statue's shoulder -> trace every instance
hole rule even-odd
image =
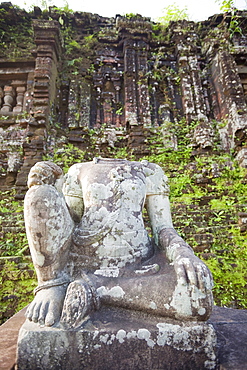
[[[76,177],[83,171],[87,170],[92,164],[92,162],[83,162],[79,163],[76,163],[72,165],[69,169],[67,173],[67,176],[72,177]]]
[[[143,168],[147,176],[148,175],[154,175],[156,173],[161,173],[159,174],[164,175],[164,172],[160,165],[159,165],[155,163],[150,162],[147,160],[141,160],[143,161],[139,162]]]
[[[142,164],[144,173],[145,173],[147,185],[147,195],[158,194],[163,194],[168,195],[169,193],[168,179],[163,170],[158,164],[149,162],[150,161],[144,160],[140,162]]]
[[[85,162],[81,163],[77,163],[71,166],[68,171],[64,178],[63,193],[65,196],[82,197],[82,192],[80,183],[79,178],[81,173],[85,168],[89,162]]]
[[[68,173],[73,173],[77,171],[81,171],[79,170],[83,167],[84,163],[76,163],[74,164],[69,168]]]

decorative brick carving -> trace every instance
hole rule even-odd
[[[247,88],[246,71],[247,39],[244,27],[242,34],[234,35],[232,40],[226,37],[228,17],[216,16],[202,23],[184,21],[172,22],[164,35],[149,19],[141,16],[108,18],[82,13],[63,15],[59,24],[57,12],[52,7],[49,11],[50,20],[41,17],[36,9],[33,22],[35,49],[32,60],[25,60],[24,56],[18,61],[0,60],[0,114],[5,118],[0,121],[0,125],[6,127],[9,116],[12,125],[24,111],[28,132],[23,144],[24,165],[17,179],[18,186],[24,186],[28,170],[36,161],[41,159],[45,151],[53,119],[64,129],[69,129],[68,140],[85,149],[88,145],[87,129],[107,127],[106,137],[111,130],[121,129],[130,148],[139,157],[148,153],[148,147],[146,143],[147,128],[161,126],[164,133],[164,147],[177,149],[177,138],[173,132],[172,142],[166,138],[170,135],[166,128],[168,122],[178,123],[184,117],[189,126],[194,121],[198,126],[191,134],[192,143],[198,153],[211,150],[214,139],[213,120],[224,122],[218,126],[223,150],[236,149],[237,154],[245,146],[247,114],[246,100]],[[62,49],[61,34],[60,29],[69,23],[73,25],[75,53]],[[99,139],[97,145],[99,152],[108,145],[108,141]],[[72,71],[68,68],[76,61],[77,69]],[[245,13],[239,12],[238,17],[244,17]],[[60,76],[62,70],[66,72]]]
[[[10,112],[13,110],[13,106],[15,94],[14,89],[12,86],[4,86],[4,95],[3,99],[4,101],[3,105],[1,109],[1,113]]]

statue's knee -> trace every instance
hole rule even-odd
[[[212,311],[213,303],[213,299],[212,292],[210,291],[203,295],[199,293],[197,294],[191,294],[191,291],[188,291],[178,297],[174,298],[173,299],[172,305],[176,312],[175,317],[180,320],[185,320],[206,321],[210,316]]]
[[[211,315],[214,302],[213,299],[213,295],[211,291],[208,291],[205,299],[201,300],[200,302],[200,306],[197,310],[197,319],[202,321],[206,321],[210,316]]]
[[[193,310],[192,316],[187,319],[190,319],[200,321],[206,321],[210,317],[212,310],[212,306],[210,305],[204,305],[206,306],[201,305],[201,307]]]
[[[208,307],[201,307],[198,309],[192,309],[192,311],[188,313],[184,313],[178,312],[175,314],[175,318],[179,320],[186,321],[206,321],[208,320],[210,316],[212,311],[212,307],[206,306]]]

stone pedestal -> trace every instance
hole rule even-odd
[[[76,330],[66,330],[62,328],[45,328],[26,321],[20,331],[19,337],[17,365],[18,370],[50,369],[77,370],[81,369],[100,370],[112,369],[125,370],[131,369],[152,370],[170,369],[174,370],[189,369],[216,369],[216,334],[213,326],[207,323],[187,322],[182,323],[178,321],[142,315],[130,311],[116,310],[104,308],[94,314],[84,323],[83,327]]]

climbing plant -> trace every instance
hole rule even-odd
[[[30,56],[33,49],[34,49],[33,32],[31,24],[32,20],[30,15],[26,13],[20,20],[16,16],[19,8],[17,6],[10,3],[4,3],[5,5],[0,10],[0,58],[6,58],[13,60],[20,57],[25,53],[26,56]]]
[[[230,38],[232,38],[234,34],[238,33],[241,34],[242,34],[242,30],[241,23],[236,13],[237,9],[236,2],[235,0],[216,0],[216,4],[217,2],[220,6],[220,11],[222,11],[224,13],[230,13],[231,15],[231,17],[229,25],[229,30]],[[247,3],[245,0],[246,6],[247,8]]]
[[[185,19],[188,20],[189,18],[188,8],[186,5],[184,8],[180,8],[174,1],[174,3],[166,6],[163,10],[163,16],[158,18],[158,22],[165,26],[168,26],[169,22],[172,21],[176,21]]]
[[[37,284],[36,276],[34,272],[33,264],[31,262],[30,258],[23,259],[19,259],[15,258],[15,260],[7,259],[0,258],[0,283],[1,287],[0,294],[0,325],[7,319],[30,303],[33,298],[33,291]]]
[[[247,308],[247,268],[246,261],[247,255],[246,232],[241,232],[238,223],[238,211],[247,212],[246,200],[247,186],[247,170],[240,167],[232,154],[228,153],[218,153],[216,141],[211,153],[198,156],[194,154],[191,144],[191,134],[198,123],[194,122],[189,125],[182,121],[170,126],[171,131],[175,130],[177,138],[177,151],[165,146],[164,135],[161,129],[153,131],[149,141],[150,154],[144,158],[159,164],[164,170],[168,177],[170,186],[170,196],[174,225],[182,237],[194,248],[195,252],[208,266],[212,272],[215,284],[214,289],[215,302],[217,305],[238,308]],[[211,238],[211,242],[204,244],[199,241],[202,234]]]
[[[0,254],[3,258],[3,256],[20,256],[24,255],[28,253],[28,245],[24,226],[23,217],[23,201],[15,200],[15,191],[11,190],[9,191],[4,191],[0,192],[0,220],[2,228],[2,233],[3,237],[0,242]]]

